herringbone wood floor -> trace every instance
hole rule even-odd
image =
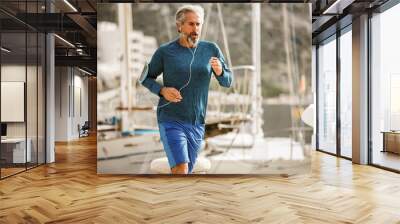
[[[286,177],[272,176],[195,176],[188,177],[152,176],[97,176],[96,171],[96,139],[91,137],[67,144],[56,144],[56,163],[40,167],[7,179],[0,181],[0,223],[172,223],[373,223],[400,223],[400,175],[372,167],[355,165],[348,161],[317,152],[313,153],[312,174]]]

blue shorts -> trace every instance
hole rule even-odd
[[[164,147],[164,150],[166,153],[170,167],[172,168],[179,164],[188,163],[189,173],[193,172],[192,171],[198,155],[201,149],[201,144],[204,137],[205,126],[201,124],[197,125],[188,124],[177,121],[171,122],[162,122],[157,125],[159,125],[160,137]]]

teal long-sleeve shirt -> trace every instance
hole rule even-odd
[[[149,64],[147,77],[142,84],[152,92],[160,97],[157,110],[157,116],[158,122],[173,121],[179,121],[191,124],[205,124],[205,119],[207,106],[209,86],[213,71],[209,62],[211,57],[217,57],[221,63],[223,71],[220,77],[214,74],[220,85],[224,87],[230,87],[233,79],[232,73],[226,64],[222,53],[218,46],[214,43],[206,41],[200,41],[197,45],[197,49],[184,47],[178,42],[179,38],[159,47],[154,54]],[[191,79],[188,85],[180,91],[183,98],[179,103],[173,103],[163,107],[168,101],[159,95],[162,87],[172,87],[178,90],[188,82],[189,78],[190,64],[192,60],[193,54],[195,52],[193,62],[191,68]],[[163,86],[154,80],[163,73]]]

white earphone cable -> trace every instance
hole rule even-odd
[[[191,77],[192,65],[194,61],[196,51],[198,46],[196,46],[194,50],[195,51],[190,50],[190,48],[187,49],[192,53],[192,59],[190,63],[189,70],[189,78],[186,84],[182,86],[179,90],[180,93],[182,89],[186,88],[189,84],[191,80]],[[162,105],[158,106],[158,108],[161,108],[166,106],[172,103],[171,101],[168,102]]]

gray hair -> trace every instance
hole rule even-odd
[[[195,13],[200,17],[201,21],[204,21],[204,10],[201,6],[197,5],[184,5],[178,9],[175,15],[177,25],[178,24],[183,24],[183,23],[185,20],[185,15],[187,12],[191,12]]]

